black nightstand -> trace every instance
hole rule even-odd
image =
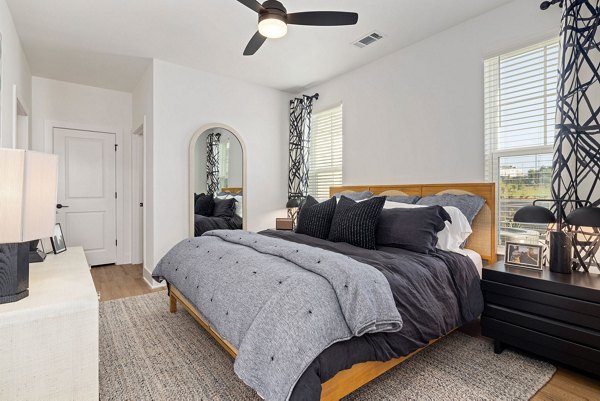
[[[485,308],[481,318],[482,334],[494,340],[494,352],[501,353],[505,345],[513,346],[600,376],[600,275],[592,273],[574,272],[570,274],[551,273],[546,269],[541,271],[505,266],[502,261],[491,266],[484,267],[481,284],[485,302]]]

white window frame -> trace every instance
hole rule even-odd
[[[500,85],[499,81],[500,75],[498,71],[498,79],[495,85],[487,82],[487,70],[493,68],[499,71],[500,59],[522,53],[541,47],[559,43],[558,38],[553,38],[525,47],[520,48],[511,52],[507,52],[488,58],[484,61],[484,107],[485,177],[486,181],[496,183],[498,187],[496,199],[497,254],[504,254],[504,246],[500,244],[500,235],[501,223],[500,218],[501,192],[499,187],[500,161],[501,157],[530,156],[540,154],[554,154],[554,143],[549,143],[549,138],[554,138],[554,129],[548,133],[548,126],[545,124],[544,145],[507,149],[503,150],[497,148],[500,113],[499,101]],[[545,121],[547,118],[547,110],[544,109]],[[545,69],[547,69],[547,59],[545,59]],[[547,81],[546,74],[543,80]]]
[[[343,181],[343,134],[344,130],[343,117],[343,103],[341,102],[318,111],[313,111],[313,114],[311,118],[311,136],[309,154],[309,182],[308,193],[314,197],[320,199],[328,198],[329,193],[315,193],[314,189],[311,185],[311,178],[315,172],[322,173],[339,173],[339,180],[334,180],[327,186],[333,186],[342,185]],[[314,124],[317,118],[321,114],[334,112],[339,109],[341,124],[341,147],[339,151],[341,158],[339,165],[329,167],[325,168],[315,169],[313,165],[313,148],[316,131]]]

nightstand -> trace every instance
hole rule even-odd
[[[594,374],[600,375],[600,274],[577,272],[570,274],[551,273],[546,269],[541,271],[505,266],[503,261],[483,268],[481,285],[485,302],[485,308],[481,318],[482,334],[494,340],[494,351],[499,354],[506,345],[513,346]]]

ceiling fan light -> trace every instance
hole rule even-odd
[[[265,18],[260,20],[258,26],[258,30],[260,34],[267,38],[275,39],[283,37],[287,34],[287,24],[283,20],[276,18]]]

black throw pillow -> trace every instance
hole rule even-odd
[[[195,203],[194,213],[200,215],[209,217],[213,215],[214,203],[213,195],[211,194],[207,195],[203,193],[198,195]]]
[[[401,248],[420,253],[427,254],[435,253],[438,240],[438,233],[445,228],[445,221],[451,222],[451,218],[444,208],[440,206],[433,206],[422,208],[404,208],[384,209],[379,218],[379,222],[377,232],[377,246],[384,246]]]
[[[386,200],[385,196],[372,198],[368,200],[360,202],[356,202],[342,195],[338,203],[332,222],[328,238],[329,241],[338,242],[345,242],[355,246],[367,249],[376,249],[376,232],[378,220]]]
[[[224,199],[214,198],[214,205],[213,216],[215,217],[228,218],[232,218],[235,213],[235,208],[236,200],[233,198],[228,199]]]
[[[303,204],[299,212],[296,230],[296,233],[303,234],[322,239],[327,239],[332,221],[336,208],[336,198],[334,197],[326,201],[320,203],[315,199],[309,195]]]

